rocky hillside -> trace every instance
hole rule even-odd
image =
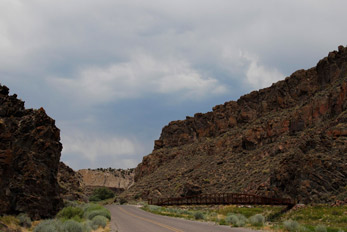
[[[61,194],[62,198],[66,200],[73,201],[77,200],[86,202],[88,198],[87,197],[84,192],[85,192],[85,186],[83,180],[82,175],[72,169],[62,162],[60,162],[59,165],[58,173],[57,177],[59,185],[61,189]]]
[[[16,95],[9,96],[9,89],[5,86],[0,85],[0,190],[0,214],[16,214],[22,212],[26,212],[34,219],[53,216],[62,206],[62,200],[60,197],[60,189],[57,180],[57,176],[59,161],[61,155],[62,145],[60,142],[60,131],[55,125],[55,121],[47,116],[43,108],[36,110],[24,108],[24,102],[18,99]]]
[[[276,196],[291,197],[301,202],[325,202],[346,197],[347,171],[347,48],[340,46],[337,51],[330,52],[328,56],[318,62],[317,66],[307,70],[298,70],[284,80],[274,84],[270,87],[242,96],[239,100],[227,102],[222,105],[214,106],[213,111],[204,114],[198,113],[181,121],[173,121],[163,128],[160,138],[156,140],[153,152],[144,158],[136,169],[136,184],[123,195],[130,196],[154,197],[187,195],[191,193],[242,192]]]
[[[94,189],[100,187],[106,187],[111,189],[117,193],[120,193],[129,188],[134,182],[134,176],[135,174],[134,169],[129,169],[125,170],[119,169],[104,169],[101,168],[97,169],[83,169],[78,171],[78,174],[81,175],[85,186],[86,186],[86,192],[89,196]]]

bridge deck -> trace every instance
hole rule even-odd
[[[158,198],[148,199],[148,204],[153,205],[165,206],[174,205],[193,205],[226,204],[251,205],[286,205],[291,206],[295,204],[294,201],[288,198],[274,198],[266,197],[250,194],[225,193],[216,193],[214,194],[205,194],[194,196],[187,197],[165,198]]]

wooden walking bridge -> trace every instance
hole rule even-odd
[[[148,199],[148,204],[153,205],[163,206],[182,205],[229,205],[233,204],[238,205],[286,205],[289,209],[295,205],[295,201],[289,198],[276,198],[261,196],[253,194],[228,193],[216,193],[214,194],[204,194],[192,196],[183,197],[161,198],[152,198]]]

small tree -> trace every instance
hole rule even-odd
[[[287,220],[286,222],[285,220],[283,224],[285,229],[286,230],[290,232],[295,232],[300,230],[300,226],[298,222],[291,220]]]
[[[196,220],[205,219],[205,217],[203,213],[199,211],[197,211],[194,213],[194,217]]]
[[[92,196],[90,196],[89,200],[92,201],[96,201],[108,199],[113,198],[115,195],[115,193],[111,190],[105,187],[100,187],[102,188],[95,189],[93,192]]]
[[[263,226],[265,222],[265,218],[264,216],[260,214],[257,214],[249,218],[249,220],[252,226],[259,226],[257,227]]]

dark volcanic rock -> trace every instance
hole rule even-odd
[[[164,127],[160,137],[155,143],[154,151],[143,159],[136,169],[135,178],[136,183],[126,194],[132,197],[137,191],[142,195],[151,195],[151,191],[158,191],[164,196],[180,196],[186,183],[190,182],[201,187],[202,193],[227,192],[243,192],[292,197],[300,202],[323,202],[332,201],[344,191],[347,182],[347,48],[340,46],[338,51],[330,52],[327,57],[318,62],[317,66],[308,70],[298,70],[289,77],[269,87],[243,96],[238,101],[231,101],[214,107],[212,112],[204,114],[198,113],[181,121],[175,121]]]
[[[17,99],[17,95],[9,96],[9,89],[5,86],[0,86],[0,190],[0,214],[14,214],[22,212],[28,213],[34,219],[53,216],[62,207],[62,200],[59,194],[59,186],[57,180],[57,176],[58,166],[62,148],[60,141],[60,131],[55,125],[55,121],[47,116],[43,108],[36,110],[24,108],[24,102]]]
[[[77,200],[87,202],[88,198],[85,194],[85,186],[83,182],[83,178],[81,174],[75,171],[62,162],[60,162],[59,165],[58,174],[57,176],[58,182],[61,188],[61,194],[62,198],[66,200],[73,201]]]
[[[185,183],[183,187],[183,194],[182,192],[181,197],[189,197],[199,195],[202,193],[201,187],[193,184],[191,183]]]

